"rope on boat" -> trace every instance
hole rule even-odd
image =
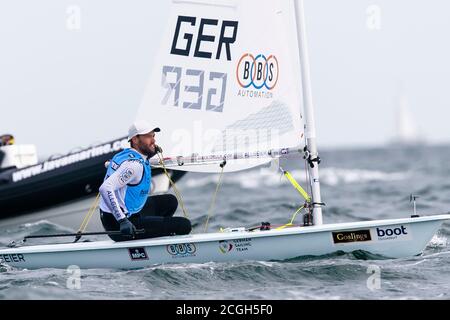
[[[161,150],[158,150],[157,154],[159,158],[160,161],[159,162],[162,166],[165,174],[169,180],[170,183],[174,191],[178,201],[180,204],[185,218],[188,218],[188,215],[183,202],[181,194],[177,188],[174,181],[171,178],[164,163],[164,161]]]
[[[84,232],[92,217],[94,212],[98,205],[100,197],[100,193],[98,193],[86,216],[84,218],[80,226],[75,239],[74,242],[76,242],[81,238],[81,234],[84,233]]]
[[[225,158],[221,164],[220,163],[221,171],[214,195],[213,196],[210,207],[208,211],[207,219],[206,219],[204,231],[205,233],[207,232],[208,224],[211,215],[212,215],[215,204],[216,199],[220,185],[221,185],[224,169],[224,168],[226,164],[226,160]]]

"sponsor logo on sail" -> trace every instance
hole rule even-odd
[[[145,248],[141,247],[137,247],[135,248],[128,248],[129,253],[131,260],[135,261],[138,260],[147,260],[149,259],[147,254]]]
[[[195,256],[196,248],[195,244],[191,243],[184,243],[180,244],[175,244],[167,245],[166,247],[167,251],[173,258],[186,257],[191,256]]]
[[[236,67],[236,78],[238,83],[241,88],[238,92],[238,96],[254,98],[272,98],[274,94],[270,91],[275,88],[278,82],[279,74],[279,62],[275,55],[266,55],[261,53],[254,55],[251,53],[245,53],[240,58]]]
[[[382,227],[376,227],[375,232],[376,230],[377,239],[380,240],[404,240],[409,239],[411,238],[410,231],[406,226],[402,225],[398,226]]]
[[[362,229],[364,230],[343,231],[336,232],[332,232],[333,240],[334,243],[340,243],[359,242],[368,241],[372,240],[371,237],[370,230],[368,229]]]

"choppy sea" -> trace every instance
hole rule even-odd
[[[158,265],[136,270],[82,270],[79,285],[70,285],[70,271],[56,269],[22,270],[0,264],[0,299],[152,299],[157,300],[180,299],[208,300],[237,299],[288,299],[450,299],[450,223],[446,222],[430,242],[421,256],[398,259],[385,259],[367,252],[339,253],[315,257],[300,257],[286,261],[255,261],[220,263]],[[410,193],[417,195],[417,214],[424,215],[446,213],[450,211],[450,146],[422,146],[415,148],[392,148],[333,150],[322,151],[320,171],[325,223],[408,217],[413,213],[413,207],[409,200]],[[285,178],[272,166],[224,175],[213,215],[209,222],[209,231],[216,231],[222,227],[257,226],[264,220],[276,225],[286,224],[303,201]],[[203,230],[209,207],[219,176],[189,173],[177,184],[194,227],[193,232],[198,233]],[[43,220],[0,229],[0,246],[5,246],[12,241],[18,241],[28,234],[67,232],[67,228]],[[305,177],[303,158],[281,162],[304,187]],[[379,271],[379,280],[374,286],[370,279],[374,269]],[[180,208],[175,215],[182,215]],[[91,239],[103,239],[98,235]],[[81,204],[73,203],[74,208]]]

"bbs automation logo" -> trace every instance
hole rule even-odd
[[[240,59],[237,65],[236,72],[237,81],[242,88],[247,89],[261,89],[272,90],[276,85],[278,81],[279,71],[279,66],[278,61],[275,55],[270,55],[266,57],[264,54],[259,54],[255,56],[250,53],[245,53]]]

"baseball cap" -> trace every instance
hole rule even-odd
[[[143,120],[138,120],[133,123],[129,128],[128,133],[128,141],[130,141],[133,137],[137,135],[146,134],[152,131],[156,132],[160,132],[161,131],[159,127],[156,127]]]

